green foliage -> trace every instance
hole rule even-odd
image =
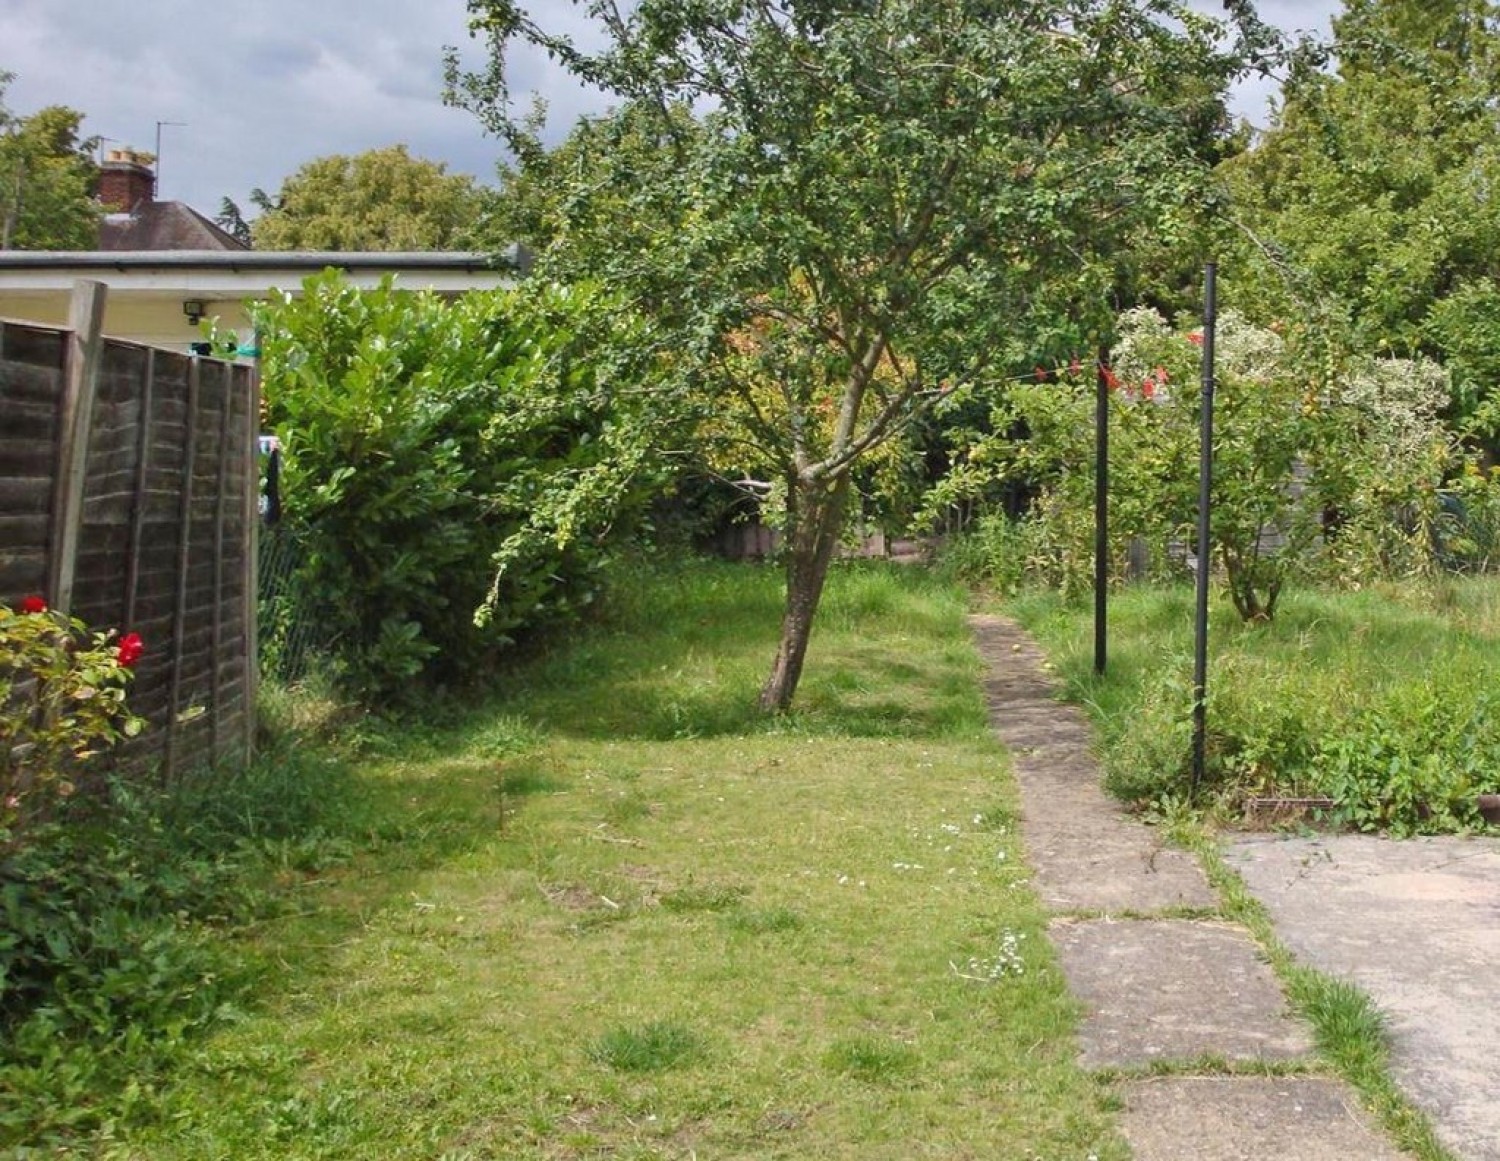
[[[220,211],[214,218],[215,224],[247,247],[252,245],[252,231],[239,206],[229,196],[221,199]]]
[[[15,75],[0,69],[0,249],[55,250],[89,250],[97,248],[100,210],[92,195],[98,171],[93,159],[96,140],[79,138],[83,113],[61,106],[50,106],[21,117],[4,106],[5,91]]]
[[[1246,621],[1270,620],[1287,581],[1320,572],[1350,583],[1421,569],[1431,564],[1438,484],[1458,461],[1453,439],[1439,420],[1447,379],[1427,360],[1346,359],[1324,383],[1307,371],[1306,349],[1229,311],[1217,325],[1212,548],[1236,608]],[[956,469],[932,494],[933,505],[979,494],[998,480],[1028,485],[1039,492],[1027,519],[1014,529],[994,518],[982,524],[962,566],[1012,590],[1025,578],[1055,585],[1071,596],[1092,585],[1094,521],[1094,371],[1075,364],[1031,381],[1004,385],[988,426],[993,436],[955,428],[961,447]],[[1196,534],[1202,336],[1175,330],[1151,310],[1122,314],[1109,379],[1111,572],[1119,578],[1131,567],[1132,544],[1146,546],[1148,570],[1159,576],[1181,575],[1183,559]]]
[[[694,396],[708,405],[722,472],[763,472],[785,496],[787,592],[782,642],[760,704],[784,711],[796,688],[814,613],[856,481],[856,469],[903,436],[947,389],[972,382],[983,367],[1033,351],[1041,337],[1099,322],[1121,242],[1147,226],[1170,234],[1203,183],[1203,135],[1222,122],[1224,88],[1254,50],[1265,48],[1265,28],[1238,4],[1232,31],[1181,4],[1106,0],[978,0],[779,8],[745,0],[705,5],[676,0],[640,5],[629,13],[578,3],[599,25],[585,42],[508,0],[470,0],[471,28],[491,49],[487,68],[468,74],[450,57],[450,98],[478,113],[555,192],[532,216],[551,270],[583,271],[621,289],[670,335]],[[542,163],[535,116],[514,107],[508,65],[520,45],[547,51],[577,77],[621,101],[619,113],[586,129],[558,164]],[[627,142],[615,159],[604,144]]]
[[[287,178],[274,199],[257,190],[256,202],[264,211],[247,226],[256,250],[425,251],[464,249],[475,243],[490,196],[468,175],[448,174],[444,164],[411,157],[403,144],[351,156],[335,155],[315,159]],[[237,234],[246,226],[237,206],[226,198],[222,213],[228,228]]]
[[[843,1074],[868,1084],[892,1084],[908,1078],[920,1067],[921,1060],[918,1053],[907,1044],[867,1036],[841,1038],[830,1046],[824,1056],[824,1066],[830,1071]]]
[[[589,1055],[596,1061],[618,1071],[633,1073],[658,1072],[686,1065],[703,1052],[702,1040],[687,1027],[672,1022],[656,1021],[638,1028],[615,1028],[605,1033],[590,1047]]]
[[[1439,499],[1439,510],[1432,531],[1438,562],[1447,571],[1458,573],[1494,573],[1500,566],[1500,475],[1493,468],[1488,474],[1481,472],[1477,464],[1469,462],[1461,475],[1450,481]]]
[[[125,703],[126,688],[141,647],[139,637],[131,634],[117,642],[115,632],[90,633],[82,622],[47,609],[39,597],[24,600],[21,612],[0,603],[0,851],[24,840],[25,827],[75,792],[75,783],[88,761],[126,737],[137,735],[144,723],[129,713]]]
[[[37,1146],[152,1115],[160,1083],[201,1032],[233,1016],[250,980],[247,964],[225,934],[274,913],[284,896],[285,882],[347,858],[350,847],[341,836],[358,822],[347,772],[304,749],[277,747],[249,770],[230,775],[203,771],[164,791],[112,781],[106,795],[73,798],[52,820],[30,832],[26,845],[0,856],[0,1146]]]
[[[532,283],[517,291],[469,295],[456,302],[385,286],[363,293],[330,273],[308,282],[303,297],[272,304],[260,314],[269,420],[285,448],[284,513],[303,541],[295,580],[336,674],[348,689],[370,700],[395,700],[427,683],[471,679],[516,634],[571,615],[594,599],[611,544],[626,534],[671,446],[668,416],[650,388],[651,348],[640,328],[598,292]]]
[[[1314,759],[1320,788],[1337,802],[1333,819],[1363,831],[1388,831],[1397,835],[1470,829],[1480,825],[1476,795],[1494,785],[1494,771],[1500,767],[1500,739],[1494,725],[1500,718],[1500,702],[1491,691],[1471,684],[1489,675],[1471,672],[1455,674],[1450,671],[1423,682],[1414,682],[1394,695],[1360,708],[1338,735],[1318,746]]]

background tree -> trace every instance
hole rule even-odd
[[[1470,417],[1500,379],[1500,202],[1490,192],[1500,187],[1500,147],[1494,133],[1493,106],[1500,89],[1500,6],[1488,0],[1350,0],[1334,23],[1334,72],[1304,69],[1288,84],[1274,127],[1255,148],[1225,164],[1225,172],[1251,235],[1236,266],[1259,265],[1259,278],[1226,282],[1229,297],[1263,320],[1306,314],[1308,306],[1342,330],[1353,349],[1402,356],[1429,354],[1445,360],[1454,376],[1454,417]]]
[[[465,248],[472,243],[491,196],[468,175],[448,174],[444,164],[411,157],[403,144],[351,156],[334,155],[312,160],[285,181],[277,195],[268,198],[261,190],[251,197],[263,211],[250,225],[254,247],[267,250],[320,250],[425,251]]]
[[[83,114],[62,106],[50,106],[24,117],[11,112],[4,103],[5,90],[15,75],[0,70],[0,249],[88,250],[97,248],[99,208],[93,196],[98,170],[92,156],[98,141],[79,136]]]
[[[1140,221],[1162,221],[1190,198],[1203,173],[1191,145],[1208,112],[1220,116],[1226,82],[1268,35],[1245,4],[1235,4],[1238,39],[1223,51],[1218,24],[1168,0],[889,0],[878,3],[647,0],[627,12],[611,0],[585,6],[601,26],[603,48],[591,52],[507,0],[470,0],[471,30],[490,45],[489,67],[467,74],[449,57],[450,98],[470,108],[525,161],[539,152],[534,122],[511,99],[506,51],[518,42],[542,48],[582,80],[625,102],[629,114],[613,123],[659,142],[656,163],[603,187],[599,172],[559,173],[557,239],[543,257],[558,271],[588,271],[629,293],[673,339],[685,385],[775,471],[785,494],[787,593],[780,648],[760,700],[767,709],[785,709],[794,695],[826,573],[841,530],[855,467],[990,361],[1022,361],[1059,334],[1104,326],[1112,255]],[[585,228],[601,197],[621,226],[614,232]],[[705,110],[692,131],[682,128],[685,109]]]
[[[239,241],[248,246],[252,243],[252,232],[250,224],[244,217],[239,205],[227,196],[222,199],[219,214],[214,217],[215,224]]]

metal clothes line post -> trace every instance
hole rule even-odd
[[[1094,673],[1101,676],[1105,673],[1107,662],[1107,586],[1109,577],[1108,550],[1108,349],[1100,348],[1097,359],[1095,405],[1096,437],[1095,553]]]
[[[1202,341],[1202,382],[1200,428],[1200,472],[1196,551],[1196,580],[1192,771],[1190,793],[1195,796],[1204,774],[1206,755],[1206,701],[1209,580],[1212,560],[1211,527],[1210,523],[1213,462],[1214,343],[1216,319],[1216,262],[1209,262],[1205,269],[1205,293]]]

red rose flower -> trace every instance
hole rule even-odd
[[[125,668],[133,668],[142,656],[145,650],[143,641],[138,633],[132,632],[122,636],[117,647],[116,656],[118,664]]]
[[[1205,338],[1201,332],[1192,332],[1186,336],[1188,341],[1193,344],[1198,346],[1202,346]]]
[[[1118,378],[1111,368],[1107,366],[1102,366],[1101,370],[1107,390],[1113,391],[1118,390],[1120,386],[1120,382]]]
[[[30,595],[23,598],[18,606],[23,614],[37,614],[46,612],[48,608],[46,601],[40,595]]]

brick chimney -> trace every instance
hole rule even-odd
[[[155,177],[151,155],[124,149],[110,151],[101,168],[98,200],[108,213],[132,213],[139,204],[154,201]]]

